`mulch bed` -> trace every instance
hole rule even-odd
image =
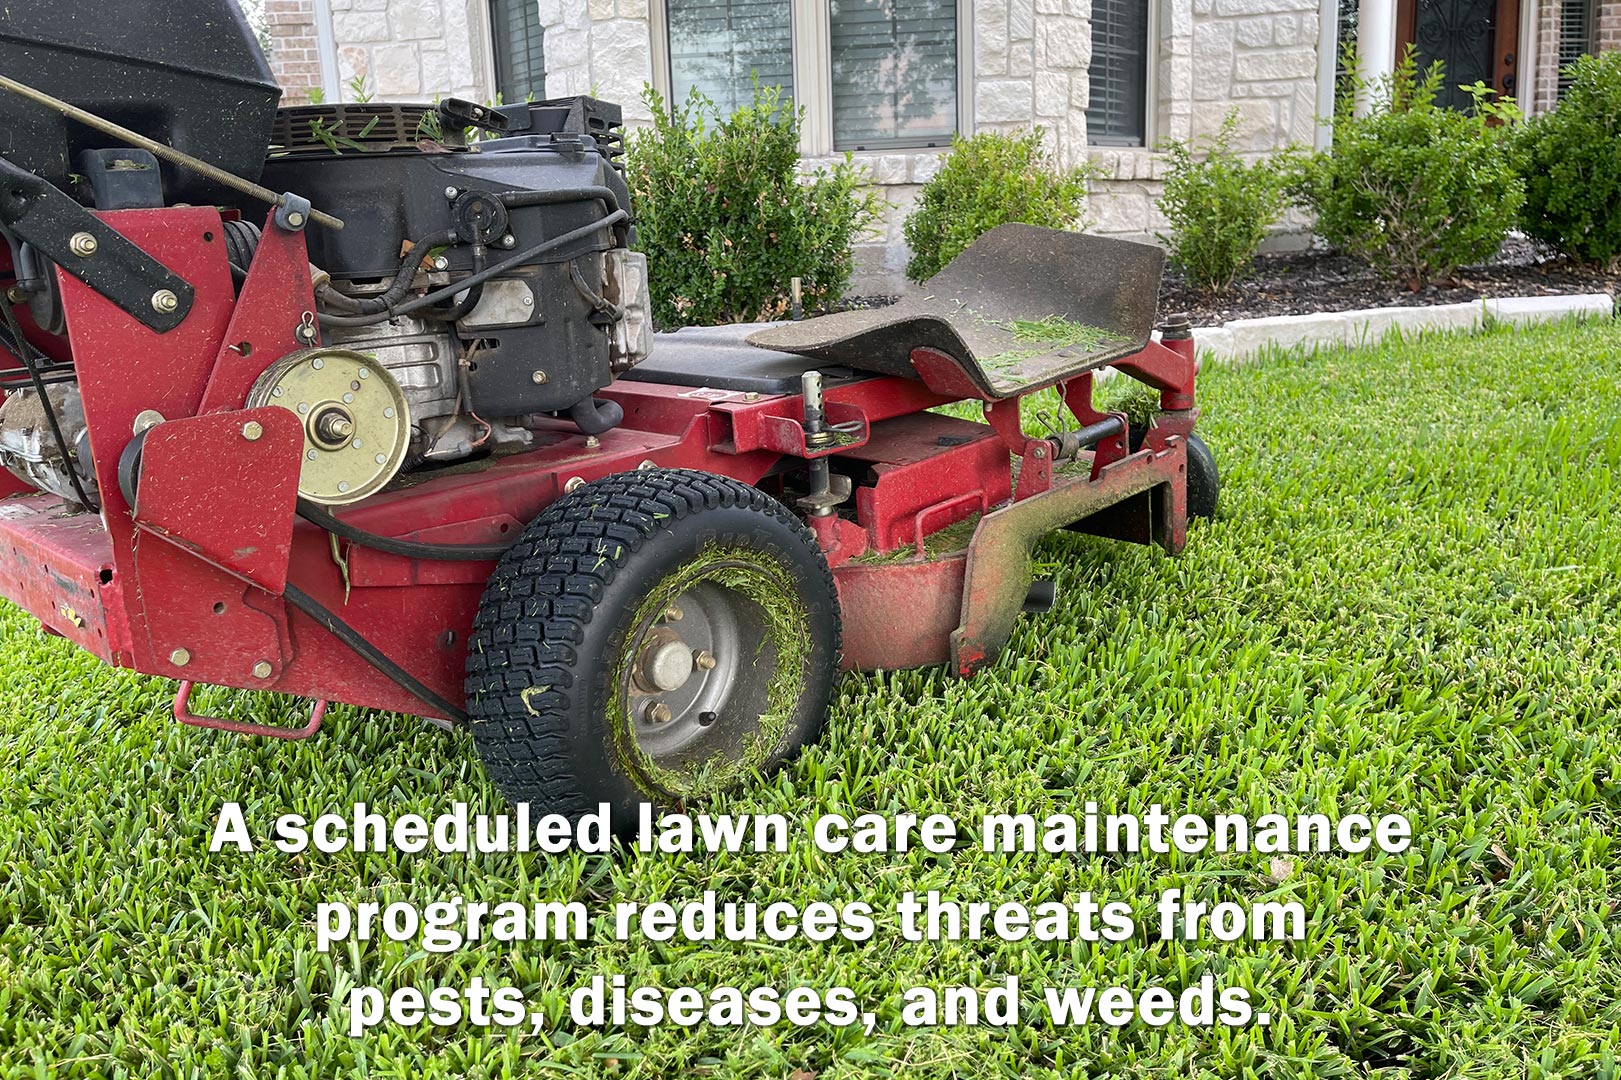
[[[1489,297],[1524,296],[1615,292],[1618,276],[1571,263],[1526,240],[1512,236],[1490,264],[1460,269],[1452,281],[1428,285],[1416,293],[1400,283],[1384,279],[1352,257],[1325,251],[1260,256],[1253,272],[1234,284],[1226,294],[1212,295],[1190,287],[1175,270],[1167,269],[1161,286],[1160,318],[1175,312],[1188,312],[1195,326],[1211,326],[1238,319],[1395,306],[1425,306],[1468,302]]]

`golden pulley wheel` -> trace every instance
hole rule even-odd
[[[381,489],[394,477],[406,458],[411,430],[407,400],[395,379],[377,360],[355,351],[332,348],[314,348],[288,354],[262,373],[247,396],[247,407],[281,406],[298,414],[304,429],[304,450],[298,490],[301,497],[323,505],[342,505],[355,502]]]

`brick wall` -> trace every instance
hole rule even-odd
[[[313,0],[266,0],[265,13],[270,42],[269,58],[274,77],[283,89],[284,99],[291,102],[300,102],[307,99],[312,89],[321,86],[321,70]]]
[[[1521,105],[1533,113],[1545,112],[1557,103],[1562,5],[1561,0],[1539,0],[1541,5],[1537,13],[1537,36],[1536,61],[1529,98]],[[1597,0],[1591,33],[1591,51],[1599,54],[1621,48],[1621,0]]]

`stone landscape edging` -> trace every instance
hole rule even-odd
[[[1605,293],[1492,298],[1451,305],[1375,308],[1234,320],[1217,327],[1199,327],[1192,331],[1199,358],[1233,359],[1247,356],[1272,345],[1278,348],[1374,344],[1396,329],[1405,334],[1447,330],[1462,331],[1479,330],[1487,321],[1526,324],[1569,318],[1612,317],[1615,313],[1615,298]]]

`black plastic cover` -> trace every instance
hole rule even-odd
[[[253,32],[233,0],[6,0],[0,11],[0,71],[19,81],[252,181],[259,178],[280,93]],[[0,89],[0,156],[66,190],[81,150],[119,145],[118,141]],[[163,165],[168,201],[225,202],[227,193],[193,172]]]

